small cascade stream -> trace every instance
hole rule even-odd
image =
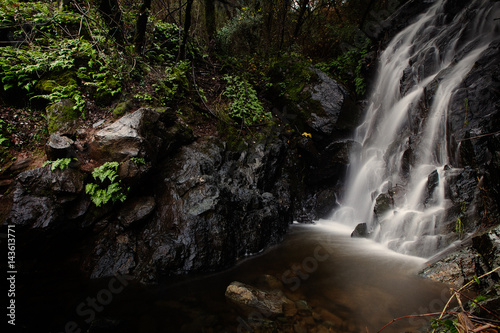
[[[448,18],[444,12],[446,1],[436,1],[429,10],[395,37],[380,56],[378,72],[367,106],[366,117],[355,133],[355,140],[361,144],[361,148],[351,152],[351,162],[345,195],[339,208],[330,219],[354,227],[365,222],[372,238],[401,253],[427,257],[447,246],[452,241],[441,229],[448,202],[445,196],[445,170],[453,169],[449,157],[450,148],[447,130],[447,118],[450,111],[449,102],[479,57],[498,36],[500,7],[498,3],[493,6],[484,1],[473,1],[453,18]],[[464,108],[468,105],[465,99]]]

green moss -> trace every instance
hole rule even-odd
[[[51,73],[42,79],[36,84],[35,88],[40,92],[49,94],[53,92],[55,87],[62,86],[66,86],[77,85],[77,82],[75,78],[75,73],[72,71],[68,71],[61,73]]]
[[[127,101],[116,104],[118,105],[113,109],[112,114],[113,112],[113,117],[116,119],[121,117],[131,110],[132,110],[133,106],[133,104],[131,100],[127,100]]]
[[[50,134],[58,132],[71,132],[75,126],[76,122],[80,116],[80,112],[74,108],[75,104],[71,99],[64,99],[47,107],[47,115],[48,129]]]
[[[116,94],[115,92],[118,91],[121,85],[121,82],[113,77],[107,77],[103,85],[106,88],[101,89],[97,89],[96,93],[95,94],[95,99],[96,103],[102,106],[106,106],[112,103],[113,99]]]

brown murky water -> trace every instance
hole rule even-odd
[[[283,332],[376,332],[393,319],[408,315],[440,311],[448,299],[448,287],[419,277],[415,274],[424,264],[424,259],[400,255],[386,249],[379,244],[365,239],[354,239],[350,237],[350,229],[321,220],[318,225],[293,225],[283,243],[255,256],[243,260],[235,267],[225,272],[205,276],[177,278],[157,287],[146,287],[133,285],[126,280],[113,278],[88,283],[78,277],[56,272],[31,285],[30,293],[19,300],[20,321],[29,318],[24,324],[24,331],[51,332],[84,332],[90,327],[90,332],[246,332],[250,326],[254,331]],[[271,275],[282,282],[282,289],[287,297],[302,304],[306,301],[311,311],[305,315],[297,315],[288,321],[276,319],[272,323],[260,313],[253,313],[251,318],[238,312],[235,307],[227,303],[224,296],[225,289],[233,280],[255,285],[263,275]],[[400,320],[382,332],[415,332],[427,321],[420,318]]]

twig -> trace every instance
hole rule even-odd
[[[388,323],[384,326],[378,331],[375,333],[379,333],[393,323],[399,320],[403,319],[419,317],[426,317],[440,315],[441,313],[442,312],[438,312],[434,313],[431,313],[415,315],[409,315],[397,318]],[[456,312],[446,312],[449,314],[456,314]]]
[[[456,291],[453,294],[449,299],[444,308],[441,314],[438,319],[441,319],[446,312],[446,310],[454,296],[455,297],[458,299],[458,296],[457,296],[460,292],[471,284],[475,282],[476,282],[476,279],[473,279]],[[500,266],[484,274],[477,278],[477,279],[478,280],[495,272],[498,270],[500,270]],[[435,328],[432,332],[434,333],[435,332]]]
[[[496,131],[498,132],[489,133],[476,136],[467,138],[460,140],[458,140],[458,142],[467,141],[465,140],[470,140],[483,137],[497,134],[500,134],[500,131]]]
[[[499,318],[497,314],[492,311],[489,310],[483,306],[473,299],[464,294],[460,293],[460,295],[466,298],[472,302],[480,307],[491,315],[500,320],[500,316]]]
[[[497,328],[496,326],[489,324],[485,324],[485,325],[478,327],[472,330],[472,332],[480,332],[486,329],[491,328]]]

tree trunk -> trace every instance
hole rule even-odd
[[[215,6],[215,0],[204,0],[205,10],[205,19],[206,29],[208,36],[209,43],[214,37],[216,32],[216,27]]]
[[[148,19],[150,11],[151,5],[152,0],[144,0],[144,1],[140,9],[139,15],[137,21],[136,28],[136,32],[134,38],[135,50],[137,54],[141,54],[144,47],[145,37],[147,26]]]
[[[282,51],[284,44],[285,38],[286,24],[287,16],[290,5],[290,0],[284,0],[283,3],[283,8],[281,28],[281,34],[279,46],[279,51]]]
[[[302,0],[300,5],[299,14],[297,21],[297,23],[295,27],[294,34],[293,33],[294,38],[297,38],[300,32],[300,30],[305,20],[305,14],[307,10],[308,5],[310,0]]]
[[[181,45],[180,47],[178,59],[186,59],[186,47],[189,31],[191,24],[192,20],[191,11],[193,3],[194,0],[189,0],[187,1],[185,18],[184,27]]]
[[[109,34],[115,39],[118,44],[123,45],[124,43],[123,22],[122,18],[122,14],[117,0],[99,0],[99,10],[109,30]]]

